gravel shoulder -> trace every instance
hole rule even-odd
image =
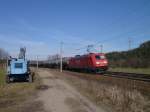
[[[85,97],[80,94],[76,89],[71,86],[66,82],[62,79],[58,77],[50,71],[45,69],[40,69],[38,72],[39,75],[42,81],[41,91],[38,94],[38,99],[36,100],[43,102],[44,110],[47,112],[107,112],[102,109],[103,108],[98,107],[95,105]]]

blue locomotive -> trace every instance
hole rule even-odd
[[[30,82],[34,81],[33,80],[33,78],[31,74],[29,66],[29,62],[25,59],[25,50],[26,52],[25,48],[21,48],[20,51],[19,58],[10,58],[7,63],[7,70],[6,81],[7,83],[12,82],[15,80],[26,80]]]

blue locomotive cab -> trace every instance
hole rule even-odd
[[[19,57],[17,58],[11,58],[11,56],[7,63],[7,70],[6,81],[7,83],[11,82],[15,80],[26,80],[30,82],[34,81],[33,80],[33,75],[30,73],[29,64],[25,57],[26,49],[27,48],[20,48],[20,50]]]
[[[30,72],[28,64],[28,61],[24,59],[17,59],[13,58],[15,59],[8,60],[7,75],[7,81],[22,80],[28,80],[29,78]]]

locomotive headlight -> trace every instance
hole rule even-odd
[[[100,62],[96,62],[96,64],[100,64]]]

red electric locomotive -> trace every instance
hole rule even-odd
[[[108,68],[108,62],[106,58],[104,53],[88,53],[90,54],[82,55],[83,56],[78,55],[74,57],[69,60],[69,64],[68,65],[69,69],[83,70],[90,71],[99,72],[106,71]]]

